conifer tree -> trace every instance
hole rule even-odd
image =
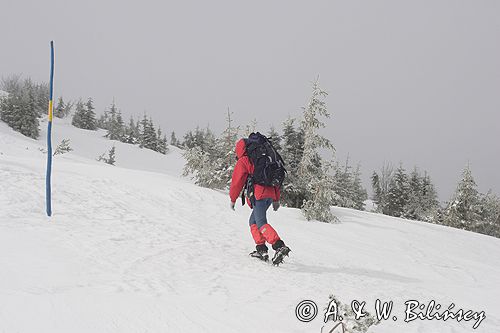
[[[47,106],[49,102],[49,93],[50,95],[49,86],[47,83],[40,83],[34,84],[36,83],[31,82],[31,79],[27,79],[28,83],[32,89],[34,102],[34,107],[38,117],[45,115],[47,112]]]
[[[296,119],[289,117],[283,124],[283,132],[281,144],[282,148],[280,153],[284,161],[287,172],[282,188],[282,194],[281,201],[287,206],[297,208],[301,208],[304,200],[306,198],[305,189],[300,187],[298,172],[298,166],[302,158],[304,146],[304,133],[303,128],[296,129],[294,124]]]
[[[223,189],[229,186],[236,158],[235,151],[235,144],[238,138],[238,133],[239,129],[233,125],[232,113],[228,109],[226,118],[227,126],[221,135],[221,139],[216,142],[217,148],[213,153],[217,154],[213,157],[213,162],[216,167],[216,172],[214,176],[217,180],[215,182],[217,188]]]
[[[75,112],[72,118],[72,125],[79,128],[82,128],[83,124],[83,120],[85,111],[85,107],[81,99],[76,104]]]
[[[205,130],[200,129],[198,125],[194,131],[195,132],[191,131],[187,132],[184,137],[184,142],[183,144],[185,148],[190,149],[195,147],[196,146],[201,146],[205,145],[204,141],[208,138],[205,137],[208,136],[213,135],[213,134],[209,128]]]
[[[59,118],[64,118],[64,115],[63,115],[65,107],[65,104],[62,96],[60,96],[56,105],[53,110],[53,116]]]
[[[116,161],[115,158],[115,146],[113,146],[110,150],[108,154],[108,158],[106,162],[107,163],[113,165],[114,165]]]
[[[271,127],[267,135],[268,139],[272,142],[273,147],[281,154],[282,147],[281,146],[281,137],[277,131],[276,130],[274,126],[271,126]]]
[[[131,117],[129,121],[129,125],[125,127],[125,132],[123,142],[131,144],[135,144],[139,143],[140,139],[140,135],[139,122],[135,123],[133,117]]]
[[[175,131],[172,131],[171,134],[170,141],[170,145],[180,148],[181,144],[177,138],[175,134]]]
[[[217,170],[217,163],[214,162],[221,156],[216,151],[216,141],[215,136],[208,126],[205,130],[202,130],[197,126],[194,132],[190,131],[184,136],[185,140],[183,155],[186,161],[183,171],[183,175],[188,177],[191,173],[196,185],[209,188],[221,188],[221,180],[219,176],[215,177]]]
[[[372,201],[377,205],[377,210],[381,212],[382,203],[383,201],[382,188],[380,183],[380,179],[378,173],[374,170],[371,177],[371,181],[373,193]]]
[[[363,210],[364,208],[364,202],[367,200],[368,196],[366,189],[363,187],[361,177],[361,166],[358,164],[353,176],[352,184],[353,204],[352,208],[359,210]]]
[[[304,148],[302,158],[298,166],[298,171],[299,187],[306,189],[306,195],[303,212],[309,216],[321,216],[324,222],[328,222],[333,221],[329,205],[333,205],[336,194],[334,193],[333,186],[327,179],[331,176],[327,174],[331,168],[322,166],[321,158],[319,153],[319,149],[328,149],[333,151],[333,146],[330,141],[318,133],[319,129],[326,126],[320,121],[319,117],[330,117],[324,99],[328,96],[326,92],[320,89],[318,81],[313,82],[313,91],[307,107],[303,108],[303,119],[301,124],[304,131]],[[318,179],[330,185],[326,187],[318,184]],[[312,215],[311,209],[319,210]],[[331,199],[327,207],[326,201]]]
[[[364,202],[367,198],[367,192],[362,186],[360,166],[359,163],[355,171],[352,171],[352,167],[349,164],[349,157],[347,157],[345,164],[342,168],[337,162],[334,169],[334,191],[337,195],[336,200],[334,204],[341,207],[352,208],[362,210],[364,206]]]
[[[163,134],[162,133],[160,126],[157,131],[157,146],[156,151],[160,153],[165,154],[168,152],[168,148],[167,139],[165,135]]]
[[[457,187],[452,199],[449,203],[445,213],[444,224],[460,229],[473,230],[475,225],[480,221],[480,209],[479,194],[477,190],[477,186],[473,177],[469,166],[467,165],[462,174],[462,178]]]
[[[102,129],[109,130],[110,126],[110,112],[106,109],[105,109],[103,114],[101,115],[97,121],[97,127]]]
[[[419,221],[420,220],[431,222],[433,217],[436,213],[440,206],[438,199],[437,191],[436,190],[429,175],[425,173],[422,179],[422,203],[424,215],[419,217]]]
[[[83,123],[85,127],[83,128],[91,130],[95,130],[97,129],[97,125],[96,116],[94,111],[95,107],[93,106],[93,102],[92,98],[89,97],[86,104],[86,111],[84,114],[84,119]]]
[[[346,161],[344,166],[340,166],[338,162],[334,165],[334,184],[333,189],[337,195],[337,199],[334,204],[341,207],[352,208],[354,204],[353,199],[354,196],[353,191],[352,182],[353,184],[353,177],[349,163],[349,157],[347,157]]]
[[[58,143],[58,145],[54,151],[53,156],[60,155],[73,151],[73,150],[70,145],[70,140],[68,139],[63,139],[59,145]]]
[[[53,115],[58,118],[64,118],[68,116],[71,112],[73,105],[73,104],[69,102],[67,103],[64,102],[63,97],[58,97],[58,102],[54,109]]]
[[[475,231],[481,233],[495,237],[500,238],[500,198],[489,190],[487,193],[480,196],[480,212],[481,222],[476,225]]]
[[[1,120],[11,127],[13,127],[15,113],[19,112],[20,102],[20,96],[17,96],[11,93],[7,94],[9,95],[3,96],[0,100],[0,120]]]
[[[14,78],[3,81],[2,86],[9,94],[0,100],[0,119],[9,125],[10,127],[26,136],[36,139],[39,135],[39,124],[37,107],[35,97],[35,92],[33,84],[29,79],[24,81],[22,84],[18,81],[18,77],[14,77]]]
[[[32,138],[37,139],[39,135],[39,123],[38,119],[39,115],[37,111],[35,98],[33,89],[32,89],[31,85],[26,85],[21,98],[21,112],[20,112],[17,124],[18,131],[24,135]]]
[[[409,196],[409,185],[408,176],[405,172],[405,170],[401,164],[395,174],[390,184],[387,199],[387,214],[393,216],[400,217],[404,217],[405,208],[408,202]]]
[[[72,125],[79,128],[83,129],[92,130],[97,130],[97,121],[95,115],[93,103],[92,98],[89,98],[85,104],[81,100],[77,102],[75,113],[72,119]]]
[[[156,150],[157,144],[157,135],[151,118],[148,119],[146,115],[144,115],[143,119],[141,122],[140,148],[145,148],[153,150]]]
[[[412,219],[417,219],[424,215],[423,196],[424,191],[423,186],[424,186],[423,181],[416,167],[411,173],[409,178],[408,187],[408,200],[406,206],[402,215],[407,218]]]
[[[239,128],[233,125],[232,113],[228,111],[226,119],[228,124],[218,140],[208,126],[205,130],[200,130],[198,126],[193,134],[192,130],[185,135],[184,150],[183,155],[186,161],[183,172],[184,177],[191,174],[196,184],[205,187],[217,189],[226,189],[230,182],[235,160],[235,154],[234,149],[238,136]]]
[[[307,220],[314,220],[331,223],[332,222],[338,222],[338,220],[331,211],[331,206],[333,202],[337,201],[337,194],[332,190],[334,186],[334,180],[331,174],[331,163],[323,163],[321,167],[323,171],[317,175],[319,176],[311,179],[311,183],[307,185],[309,194],[307,200],[305,200],[302,210]]]
[[[389,163],[384,162],[384,163],[380,171],[380,174],[374,171],[371,178],[373,191],[374,193],[373,200],[377,206],[377,212],[390,215],[388,208],[388,202],[389,188],[394,176],[394,171],[393,166]]]
[[[113,146],[108,152],[108,157],[104,157],[105,153],[104,153],[97,158],[98,161],[102,161],[108,164],[113,165],[114,165],[116,161],[115,158],[115,146]]]
[[[183,171],[183,175],[186,176],[192,174],[192,178],[195,180],[195,184],[203,187],[212,188],[217,188],[219,185],[219,180],[212,176],[215,172],[214,164],[210,162],[212,162],[210,154],[208,151],[203,151],[202,146],[194,146],[193,148],[187,149],[183,151],[183,155],[186,161]]]
[[[117,108],[115,102],[113,101],[108,113],[105,110],[105,114],[103,122],[107,131],[106,137],[112,140],[125,141],[125,129],[123,119],[121,113]]]

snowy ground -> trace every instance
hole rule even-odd
[[[69,137],[75,152],[55,157],[53,175],[53,218],[45,217],[44,194],[46,156],[42,151],[45,133],[36,141],[23,137],[0,122],[0,332],[320,332],[323,325],[322,316],[330,294],[335,294],[348,304],[354,299],[367,302],[367,309],[372,312],[375,299],[392,300],[397,321],[387,320],[372,328],[370,332],[388,333],[417,332],[472,332],[473,321],[422,321],[404,322],[405,301],[415,299],[425,304],[434,299],[446,309],[453,302],[457,308],[485,311],[486,318],[475,332],[500,333],[500,239],[439,226],[339,208],[333,209],[342,222],[335,225],[305,221],[296,209],[283,209],[269,214],[270,221],[293,251],[286,265],[275,267],[253,260],[246,255],[254,248],[247,224],[249,209],[238,205],[236,213],[228,209],[228,195],[198,187],[180,176],[183,161],[179,151],[174,149],[167,156],[101,138],[103,134],[76,129],[56,118],[54,128],[54,143]],[[304,299],[314,300],[319,306],[319,316],[310,323],[299,322],[295,316],[295,306]],[[117,152],[117,167],[95,161],[96,157],[109,149],[115,143]]]

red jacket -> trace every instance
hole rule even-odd
[[[230,194],[231,202],[236,202],[242,190],[246,183],[247,177],[254,173],[254,167],[248,156],[246,154],[245,143],[243,139],[241,139],[237,142],[235,151],[238,159],[234,168],[230,188]],[[260,200],[266,198],[271,198],[277,202],[280,198],[280,192],[279,187],[267,186],[256,184],[254,186],[254,191],[256,200]],[[249,202],[247,197],[247,203],[251,206]]]

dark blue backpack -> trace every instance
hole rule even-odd
[[[281,187],[287,172],[286,173],[285,164],[282,158],[272,145],[271,141],[265,136],[258,132],[256,133],[251,133],[247,139],[245,139],[247,156],[248,156],[254,166],[254,172],[250,179],[253,184],[258,184],[266,186],[276,186]]]

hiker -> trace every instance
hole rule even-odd
[[[236,151],[237,161],[233,173],[230,188],[231,209],[234,210],[236,201],[244,188],[246,193],[246,200],[249,206],[253,209],[249,219],[250,229],[253,238],[256,244],[256,250],[249,255],[253,256],[265,261],[269,260],[267,243],[271,244],[272,248],[276,251],[272,261],[274,265],[282,264],[284,256],[288,256],[290,250],[279,236],[275,230],[268,222],[266,216],[266,212],[271,205],[276,212],[280,206],[280,186],[286,173],[282,159],[276,152],[267,138],[259,133],[252,133],[248,139],[240,139],[236,144],[235,153]],[[259,156],[265,158],[258,161],[250,154],[250,149],[253,151],[259,151]],[[277,180],[273,179],[262,180],[262,175],[257,173],[266,174],[271,177],[277,178]],[[274,161],[266,155],[272,155],[279,158]],[[269,161],[278,165],[268,167]],[[258,184],[271,182],[274,186]],[[244,193],[242,197],[244,205]],[[257,169],[254,165],[258,165]],[[262,172],[265,168],[266,172]]]

